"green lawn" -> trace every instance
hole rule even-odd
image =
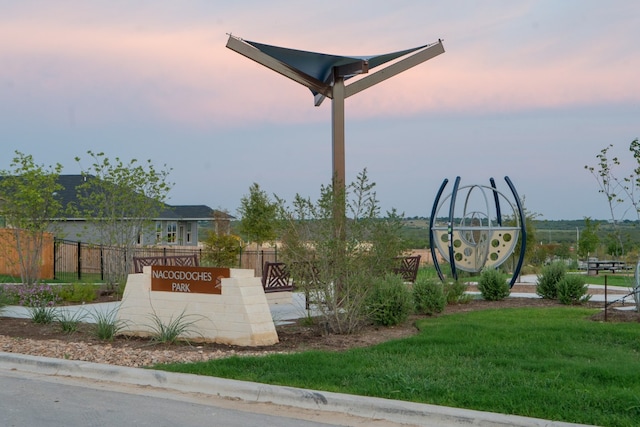
[[[629,275],[623,274],[600,274],[593,276],[586,276],[586,282],[589,284],[604,285],[606,280],[608,286],[631,287],[635,287],[635,280],[633,274]]]
[[[558,307],[476,311],[420,320],[417,324],[422,333],[414,337],[389,342],[373,347],[342,352],[313,351],[288,355],[273,355],[262,357],[236,357],[199,363],[163,365],[154,368],[174,371],[368,396],[373,396],[571,422],[610,426],[638,426],[640,418],[640,325],[636,323],[604,323],[587,320],[594,310],[575,307]]]

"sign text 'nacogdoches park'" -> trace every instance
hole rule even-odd
[[[153,265],[151,268],[151,291],[177,292],[186,293],[194,293],[221,294],[222,286],[222,278],[230,278],[230,268],[218,268],[183,266],[161,266]]]

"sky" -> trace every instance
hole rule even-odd
[[[493,176],[500,191],[510,194],[503,177],[509,176],[528,211],[543,219],[610,219],[606,197],[598,191],[598,181],[583,167],[597,165],[597,154],[609,145],[622,162],[616,172],[623,176],[634,167],[628,144],[640,136],[640,1],[544,0],[358,1],[226,1],[20,0],[0,0],[0,170],[8,170],[16,150],[33,156],[36,163],[46,166],[61,163],[65,174],[77,174],[90,163],[87,151],[103,152],[110,158],[151,160],[157,169],[167,164],[173,185],[168,202],[175,205],[203,204],[235,214],[253,182],[267,193],[291,201],[296,193],[315,200],[332,175],[331,101],[315,107],[310,90],[226,48],[228,34],[267,44],[322,53],[359,56],[392,52],[442,40],[446,52],[345,100],[347,183],[366,168],[383,212],[394,208],[408,217],[429,217],[440,183],[461,176],[461,185],[487,185]]]

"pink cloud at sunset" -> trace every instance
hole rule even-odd
[[[224,150],[227,158],[239,157],[250,173],[244,174],[230,167],[225,173],[235,177],[239,185],[211,204],[233,206],[235,196],[250,186],[242,180],[273,179],[273,185],[295,186],[260,170],[259,160],[249,156],[255,140],[266,141],[282,150],[295,150],[295,158],[303,158],[313,148],[313,166],[300,166],[306,177],[322,176],[327,168],[315,164],[328,148],[331,100],[316,108],[310,90],[226,48],[227,33],[262,43],[331,54],[362,55],[386,53],[443,40],[445,53],[356,95],[346,101],[346,129],[355,135],[349,148],[364,165],[384,173],[386,189],[401,186],[395,175],[424,181],[425,159],[438,158],[443,165],[453,156],[450,146],[463,152],[468,141],[500,153],[519,162],[544,162],[553,178],[545,187],[534,173],[522,184],[533,204],[538,186],[541,200],[554,191],[569,158],[579,172],[607,142],[627,143],[638,135],[637,125],[640,114],[640,57],[636,43],[640,38],[640,4],[625,0],[568,2],[489,0],[481,2],[458,0],[443,2],[326,1],[321,8],[310,8],[306,2],[245,0],[225,3],[204,1],[182,2],[167,0],[145,3],[67,0],[60,2],[25,1],[0,3],[0,141],[11,141],[10,149],[35,147],[39,151],[43,140],[53,141],[49,156],[67,156],[59,144],[73,148],[93,146],[101,150],[106,144],[133,156],[147,156],[152,153],[176,163],[177,181],[200,180],[190,163],[190,152],[211,156],[210,150]],[[415,156],[395,159],[400,153],[382,148],[388,140],[417,141],[405,148]],[[582,195],[589,184],[581,174],[562,181]],[[443,145],[426,147],[416,135],[427,135]],[[402,207],[403,199],[396,206],[411,213],[415,206]],[[433,174],[439,176],[452,172],[444,167]],[[543,147],[538,151],[525,151],[530,146]],[[486,172],[473,167],[469,168],[481,176]],[[304,149],[296,144],[304,139]],[[256,157],[267,158],[269,151]]]

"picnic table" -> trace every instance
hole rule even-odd
[[[587,269],[588,275],[598,275],[600,271],[610,271],[611,273],[615,273],[618,271],[626,270],[626,262],[622,261],[608,260],[590,260],[587,265]]]

